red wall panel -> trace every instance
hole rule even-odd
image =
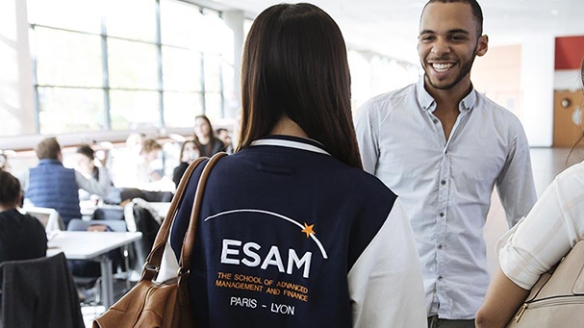
[[[570,37],[557,37],[555,43],[555,69],[560,70],[579,69],[581,65],[582,61],[584,57],[584,36],[574,36]]]

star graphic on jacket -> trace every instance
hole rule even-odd
[[[314,224],[310,225],[307,225],[305,222],[304,225],[304,229],[300,232],[305,233],[306,233],[306,237],[309,238],[311,234],[315,234],[314,229],[313,231]]]

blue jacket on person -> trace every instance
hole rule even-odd
[[[339,328],[426,327],[426,317],[422,279],[413,235],[407,216],[396,196],[376,178],[360,169],[351,167],[331,156],[321,144],[314,140],[287,136],[271,136],[253,141],[251,146],[221,159],[211,171],[205,189],[195,237],[189,281],[190,296],[197,327],[306,328],[334,327]],[[173,222],[168,259],[163,261],[158,279],[165,279],[176,275],[177,260],[189,222],[198,180],[206,163],[202,163],[193,172]]]
[[[73,169],[65,168],[59,160],[53,159],[40,159],[38,166],[29,170],[29,184],[25,196],[35,207],[53,208],[59,213],[62,218],[65,225],[73,218],[81,218],[79,200],[78,187]]]

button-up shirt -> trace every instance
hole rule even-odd
[[[487,268],[486,249],[483,232],[494,186],[497,186],[510,228],[529,212],[536,200],[528,143],[520,122],[512,113],[494,103],[473,89],[459,104],[459,115],[447,141],[441,122],[433,113],[437,103],[425,89],[422,78],[418,83],[397,91],[375,97],[362,106],[357,113],[356,131],[365,170],[375,175],[400,197],[408,213],[415,236],[423,272],[428,315],[436,315],[445,319],[472,319],[482,303],[490,278]]]

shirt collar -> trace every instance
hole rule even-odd
[[[317,141],[312,139],[281,135],[270,135],[256,140],[251,143],[251,146],[274,146],[291,148],[304,150],[327,155],[331,156],[325,149],[321,143]]]
[[[435,110],[435,101],[433,97],[427,92],[424,86],[424,76],[416,83],[416,94],[418,102],[424,111],[430,110],[433,111]],[[470,93],[465,97],[461,101],[459,105],[459,109],[462,113],[462,111],[468,111],[474,108],[476,104],[477,100],[477,93],[473,86]]]
[[[62,162],[56,159],[40,159],[39,162],[39,164],[61,164],[62,166]]]

